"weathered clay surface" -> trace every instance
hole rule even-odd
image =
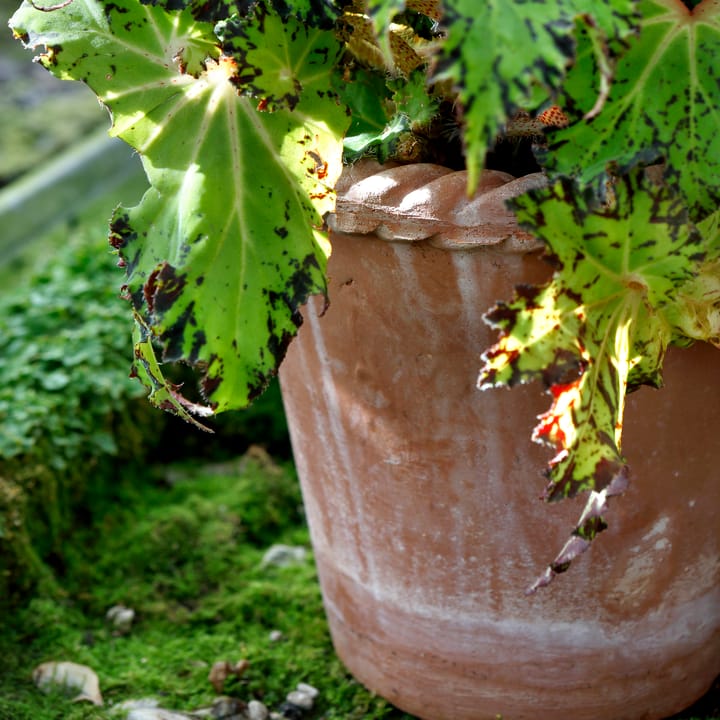
[[[352,184],[341,184],[336,212],[328,222],[334,232],[364,234],[373,233],[381,239],[397,241],[427,241],[430,245],[449,249],[487,245],[501,245],[505,252],[524,252],[540,246],[532,236],[519,229],[510,210],[505,207],[505,200],[533,188],[544,185],[546,181],[541,172],[516,179],[504,172],[489,170],[482,173],[477,191],[469,198],[467,194],[467,173],[429,164],[413,164],[385,169],[373,162],[364,162],[352,168]]]
[[[495,339],[481,317],[497,298],[510,298],[515,283],[543,281],[551,271],[535,254],[516,252],[533,244],[509,219],[501,199],[518,186],[493,173],[482,198],[465,199],[463,176],[433,167],[412,166],[353,181],[339,200],[330,267],[330,308],[321,317],[321,302],[305,308],[305,322],[280,373],[331,631],[339,655],[360,680],[407,711],[427,720],[558,720],[649,720],[667,717],[704,693],[720,669],[720,486],[718,482],[720,407],[717,351],[707,345],[668,354],[663,391],[644,388],[629,396],[623,445],[632,470],[630,490],[612,503],[611,526],[582,559],[548,588],[529,598],[523,592],[564,542],[584,499],[548,506],[537,499],[546,483],[541,473],[549,452],[529,441],[531,427],[550,401],[537,385],[481,393],[475,389],[481,354]],[[392,205],[414,208],[411,219],[398,217]],[[452,200],[442,197],[444,185],[452,187]]]

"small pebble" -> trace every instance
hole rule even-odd
[[[296,690],[289,693],[286,697],[287,702],[305,710],[311,710],[314,704],[313,697],[305,693],[298,690]]]
[[[113,706],[111,711],[113,714],[123,712],[127,713],[129,711],[139,709],[150,709],[159,707],[159,702],[157,699],[149,697],[150,698],[130,699],[119,702]]]
[[[317,698],[319,694],[319,690],[316,688],[306,683],[301,682],[296,685],[296,690],[305,694],[309,696],[313,699]]]
[[[225,720],[239,716],[246,710],[246,704],[238,699],[226,696],[223,696],[216,699],[213,703],[211,713],[211,717],[220,720]]]
[[[158,706],[154,708],[138,708],[132,709],[124,716],[126,720],[188,720],[188,714],[165,709]]]
[[[269,640],[274,643],[277,642],[281,641],[283,638],[283,633],[279,630],[272,630],[269,635]]]
[[[246,712],[247,714],[248,720],[268,720],[269,712],[266,706],[261,702],[257,700],[252,700],[248,703]]]
[[[302,708],[290,702],[284,702],[279,709],[281,718],[285,720],[302,720],[304,715],[305,710]]]
[[[120,604],[112,607],[106,612],[106,618],[118,632],[125,633],[129,631],[135,616],[135,611],[131,608],[126,607]]]
[[[103,706],[103,701],[99,686],[99,678],[93,669],[87,666],[67,661],[52,661],[43,663],[35,668],[32,673],[32,677],[36,686],[45,692],[50,692],[52,686],[58,686],[64,689],[80,690],[80,694],[76,697],[74,701],[87,700],[98,706]]]
[[[261,562],[261,567],[274,566],[283,567],[304,562],[307,552],[305,548],[301,546],[290,546],[281,544],[277,544],[270,547],[265,553]]]

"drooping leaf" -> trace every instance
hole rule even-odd
[[[161,409],[166,410],[182,418],[187,422],[204,431],[212,432],[208,427],[196,420],[194,416],[209,417],[212,413],[212,409],[187,401],[180,392],[181,388],[167,380],[164,376],[153,345],[153,334],[142,317],[135,311],[135,325],[133,333],[134,347],[134,357],[131,376],[136,377],[150,390],[149,399],[152,404]]]
[[[548,169],[555,174],[576,176],[580,182],[602,188],[608,166],[621,173],[636,165],[666,160],[666,178],[679,188],[695,220],[714,211],[720,201],[720,67],[716,60],[720,53],[720,4],[705,1],[692,10],[676,0],[642,0],[640,36],[631,41],[629,50],[618,59],[613,82],[602,111],[590,121],[575,123],[554,135],[546,154]],[[569,110],[582,105],[590,68],[588,58],[570,71],[566,85],[566,97],[561,101]]]
[[[614,202],[604,208],[577,191],[569,181],[561,181],[547,189],[534,191],[513,201],[520,223],[546,242],[558,268],[550,284],[540,288],[520,287],[512,303],[499,303],[487,316],[488,323],[501,330],[500,341],[485,354],[479,384],[484,389],[541,379],[552,397],[552,404],[535,429],[533,438],[556,449],[549,466],[546,496],[550,501],[590,491],[588,505],[569,542],[539,582],[542,586],[556,573],[565,569],[605,526],[604,513],[608,497],[623,491],[627,481],[627,468],[621,445],[625,393],[641,384],[662,385],[662,362],[669,343],[683,340],[676,316],[703,260],[717,253],[717,236],[710,242],[689,221],[684,203],[668,189],[636,173],[618,180]],[[717,295],[707,298],[708,304],[717,303]]]
[[[439,80],[451,80],[457,89],[463,109],[466,153],[470,185],[474,187],[487,150],[508,118],[521,108],[531,108],[552,98],[575,56],[575,18],[591,18],[593,29],[606,41],[598,44],[607,52],[610,44],[632,33],[636,22],[633,0],[560,0],[550,3],[540,0],[477,3],[473,0],[444,0],[443,22],[447,29],[447,38],[436,71]]]
[[[13,19],[14,26],[30,45],[47,44],[49,50],[40,60],[58,76],[86,81],[113,113],[113,132],[139,151],[152,186],[138,207],[116,211],[110,236],[127,264],[129,293],[146,329],[162,343],[164,360],[184,360],[206,371],[201,388],[215,410],[244,406],[261,391],[274,373],[300,321],[298,310],[309,294],[325,292],[324,268],[329,247],[320,231],[323,215],[335,205],[330,189],[341,169],[341,139],[348,119],[330,90],[330,70],[340,47],[330,32],[304,26],[294,18],[264,26],[267,35],[264,50],[258,50],[259,38],[244,36],[233,43],[243,71],[232,57],[220,56],[211,25],[194,21],[189,11],[170,12],[132,0],[102,3],[91,0],[78,0],[54,13],[39,13],[26,4]],[[256,60],[268,64],[268,70],[251,64]],[[252,90],[266,92],[268,97],[252,96]],[[273,102],[275,112],[259,111]]]

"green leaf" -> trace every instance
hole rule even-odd
[[[246,94],[264,99],[268,108],[286,107],[293,110],[296,106],[302,95],[326,89],[331,78],[329,68],[338,55],[340,48],[332,33],[310,28],[291,17],[283,18],[262,4],[257,4],[247,19],[234,17],[218,26],[217,31],[223,43],[223,52],[233,56],[237,64],[236,77],[232,79]]]
[[[399,144],[413,132],[421,132],[430,125],[438,108],[438,101],[428,93],[425,72],[421,70],[411,73],[408,79],[386,79],[375,73],[358,69],[339,91],[351,111],[353,120],[344,143],[347,161],[352,161],[364,154],[374,152],[381,163],[394,154]]]
[[[350,109],[352,120],[347,132],[346,143],[349,138],[363,134],[378,135],[382,133],[389,120],[390,93],[384,77],[378,73],[370,72],[358,67],[348,78],[337,78],[337,89],[342,99]]]
[[[138,207],[117,210],[111,226],[111,240],[128,266],[128,292],[144,329],[163,343],[163,360],[183,360],[205,371],[201,389],[215,411],[244,406],[266,387],[301,320],[298,309],[310,294],[325,292],[324,270],[329,249],[321,230],[324,215],[335,206],[331,189],[341,170],[341,138],[347,124],[346,113],[330,90],[330,72],[340,47],[331,33],[302,25],[292,18],[265,23],[258,32],[243,31],[242,37],[223,39],[236,50],[241,66],[232,57],[220,56],[211,25],[196,22],[188,11],[170,12],[132,0],[104,3],[76,0],[68,7],[53,13],[40,13],[25,5],[12,22],[31,44],[46,43],[50,48],[41,61],[57,75],[86,81],[113,113],[113,131],[140,152],[151,187]],[[146,358],[149,339],[137,351]]]
[[[470,186],[475,186],[487,151],[508,118],[521,108],[532,107],[542,95],[549,101],[557,92],[575,53],[574,22],[576,17],[590,18],[597,32],[609,43],[632,33],[635,21],[632,0],[560,0],[550,3],[540,0],[477,3],[473,0],[445,0],[444,22],[448,36],[437,67],[436,76],[438,80],[451,80],[457,88],[464,114],[466,155]]]
[[[436,115],[438,108],[438,100],[429,94],[426,73],[421,70],[411,73],[407,79],[401,82],[397,80],[389,80],[387,84],[389,89],[393,92],[392,98],[397,114],[406,116],[413,127],[421,127],[430,123]]]
[[[685,301],[682,294],[695,282],[701,263],[717,252],[717,235],[711,244],[688,220],[686,207],[666,186],[654,185],[638,172],[618,181],[613,204],[598,208],[592,200],[580,194],[569,181],[560,181],[550,188],[534,191],[513,201],[520,223],[546,242],[558,267],[551,283],[541,288],[520,287],[512,303],[499,303],[487,316],[488,323],[501,330],[500,341],[485,354],[479,383],[482,389],[542,379],[554,400],[534,431],[533,439],[550,445],[557,451],[549,466],[546,496],[550,501],[590,491],[588,506],[570,542],[551,566],[552,574],[563,570],[605,526],[603,516],[607,498],[624,490],[628,468],[620,450],[625,394],[641,384],[662,385],[661,365],[669,343],[683,340],[676,318]]]
[[[609,96],[599,115],[588,121],[578,122],[554,134],[546,156],[548,169],[555,174],[577,177],[580,182],[602,189],[608,167],[621,174],[636,165],[665,160],[667,179],[679,188],[690,209],[692,218],[698,219],[715,210],[720,202],[720,70],[716,61],[720,53],[720,4],[705,2],[692,11],[676,0],[644,0],[641,4],[642,21],[639,37],[630,43],[629,50],[619,58]],[[587,111],[581,104],[590,70],[587,60],[570,71],[566,86],[567,94],[562,104],[570,113],[575,106]]]

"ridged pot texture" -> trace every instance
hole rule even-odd
[[[499,299],[511,299],[515,284],[545,281],[551,273],[532,239],[518,229],[503,200],[543,181],[540,175],[515,180],[501,173],[486,172],[477,196],[465,197],[465,173],[421,165],[383,169],[365,165],[346,174],[333,227],[328,309],[315,300],[304,309],[304,323],[281,370],[281,382],[330,629],[338,655],[360,681],[401,708],[425,720],[648,720],[670,716],[704,694],[720,670],[720,388],[717,351],[705,344],[667,354],[664,389],[642,388],[628,397],[622,448],[631,467],[631,488],[611,503],[610,527],[568,571],[532,597],[523,593],[564,543],[585,502],[583,498],[547,505],[538,499],[546,482],[541,473],[552,452],[529,441],[532,427],[551,401],[538,384],[484,392],[475,389],[481,353],[497,339],[481,317]]]

